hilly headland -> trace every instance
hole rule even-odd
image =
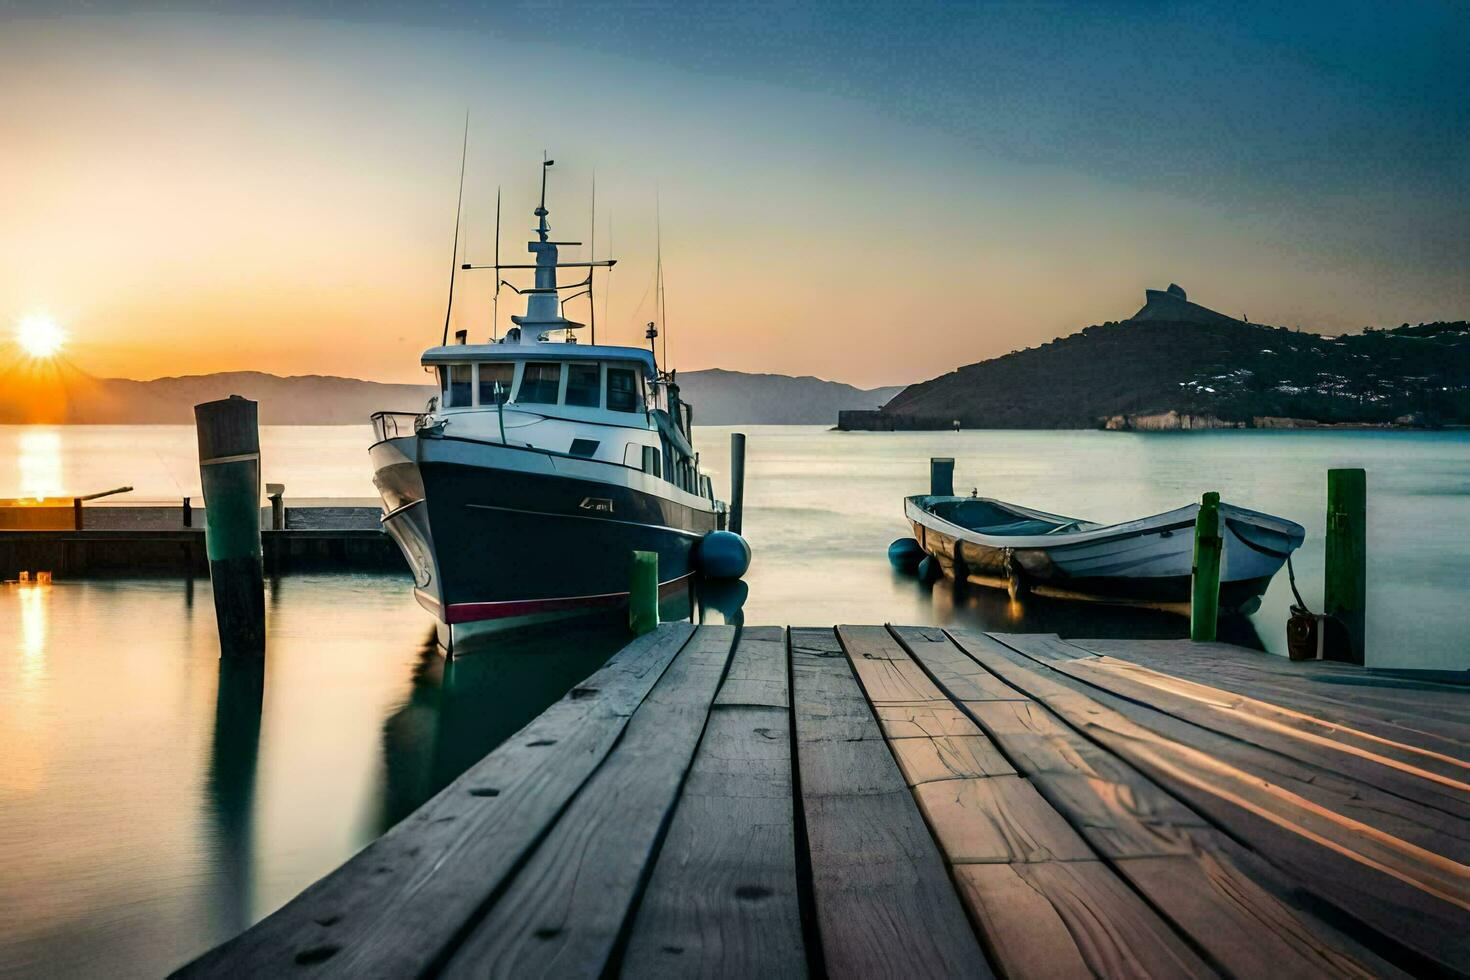
[[[1117,429],[1282,428],[1323,426],[1428,427],[1470,425],[1470,322],[1425,323],[1332,336],[1246,322],[1189,301],[1183,288],[1172,284],[1167,290],[1147,290],[1145,305],[1129,319],[1092,326],[1049,343],[965,366],[940,377],[909,386],[876,411],[846,411],[839,416],[839,428],[891,430],[966,428],[1100,428]]]

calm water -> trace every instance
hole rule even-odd
[[[0,588],[0,974],[158,975],[267,914],[403,816],[595,667],[625,639],[617,629],[596,626],[487,643],[448,666],[433,652],[429,621],[408,596],[406,576],[328,574],[289,576],[269,586],[270,649],[264,678],[221,673],[207,579],[59,581],[49,587]],[[1015,608],[999,593],[922,587],[889,571],[883,550],[903,532],[900,497],[925,489],[929,456],[955,456],[957,486],[1075,516],[1113,521],[1172,508],[1217,488],[1227,500],[1292,518],[1309,529],[1297,568],[1304,596],[1318,603],[1326,468],[1363,465],[1369,472],[1370,663],[1382,666],[1467,667],[1465,583],[1470,582],[1470,434],[1245,432],[1187,434],[1053,433],[840,434],[813,427],[745,427],[750,436],[746,529],[756,553],[742,612],[747,623],[954,622],[1073,635],[1184,635],[1182,617],[1033,601]],[[138,499],[169,500],[198,491],[192,429],[185,427],[0,429],[0,497],[71,494],[131,483]],[[287,484],[288,497],[369,497],[365,428],[267,428],[262,434],[266,478]],[[1253,619],[1230,624],[1230,638],[1280,651],[1289,596],[1283,575]],[[699,429],[696,440],[721,485],[729,428]]]

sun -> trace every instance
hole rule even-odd
[[[22,318],[15,329],[15,342],[32,358],[49,358],[57,354],[63,346],[66,339],[65,331],[47,315],[35,314]]]

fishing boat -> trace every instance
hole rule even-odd
[[[905,498],[905,514],[922,549],[954,580],[1008,589],[1014,598],[1027,593],[1183,610],[1189,607],[1197,503],[1149,517],[1108,525],[1044,512],[989,498],[921,495]],[[1289,520],[1223,503],[1219,507],[1222,539],[1220,608],[1253,612],[1271,580],[1305,538],[1305,528]]]
[[[576,342],[583,324],[564,317],[564,303],[582,294],[591,298],[593,268],[611,268],[615,259],[561,262],[558,248],[581,243],[552,240],[546,205],[546,160],[530,264],[500,263],[498,209],[495,265],[458,267],[493,269],[498,285],[504,272],[533,271],[533,286],[511,289],[526,297],[525,314],[509,317],[514,326],[485,344],[469,344],[465,332],[422,353],[421,364],[437,378],[437,392],[422,413],[381,412],[373,416],[374,438],[370,453],[383,510],[382,525],[400,547],[414,576],[413,595],[437,619],[440,644],[452,654],[457,629],[476,623],[514,624],[626,604],[632,551],[656,552],[662,593],[676,590],[693,575],[696,547],[704,535],[725,526],[727,507],[717,499],[691,442],[693,409],[681,399],[675,373],[662,371],[654,350],[657,327],[649,323],[647,348]],[[571,267],[587,270],[585,277],[563,284],[557,271]]]

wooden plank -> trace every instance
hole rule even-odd
[[[753,628],[742,633],[639,908],[620,969],[628,976],[805,976],[806,962],[798,902],[786,644],[780,628]]]
[[[1214,759],[1229,762],[1221,778],[1227,778],[1232,769],[1264,778],[1307,801],[1304,816],[1311,817],[1312,804],[1384,833],[1412,847],[1391,846],[1416,864],[1412,849],[1427,849],[1463,868],[1470,824],[1443,808],[1457,802],[1444,793],[1430,792],[1431,783],[1405,779],[1407,774],[1380,766],[1347,752],[1327,751],[1321,743],[1309,743],[1274,730],[1204,709],[1164,689],[1130,686],[1126,679],[1093,668],[1094,661],[1045,662],[1044,667],[1083,685],[1080,692],[1087,697],[1096,692],[1115,697],[1118,703],[1151,712],[1144,719],[1151,729],[1175,741],[1190,744]],[[1007,637],[1006,646],[1025,657],[1029,652],[1029,636]],[[1378,783],[1389,783],[1404,794],[1385,792]],[[1372,849],[1372,839],[1357,846]],[[1400,778],[1390,778],[1385,772],[1395,772]],[[1336,827],[1341,822],[1334,819],[1327,826]]]
[[[1097,856],[1056,810],[1049,805],[1030,782],[1017,775],[976,778],[964,778],[925,783],[912,790],[950,864],[1096,860]]]
[[[1333,929],[1293,907],[1290,901],[1295,884],[1214,828],[1128,764],[1083,737],[1037,702],[964,701],[964,706],[1058,811],[1070,821],[1113,869],[1226,972],[1241,975],[1358,975],[1392,968]],[[894,632],[928,669],[945,668],[946,675],[968,685],[966,670],[950,661],[969,658],[951,641],[938,642],[931,631],[903,628]],[[1168,857],[1174,878],[1168,889],[1132,859]],[[1170,902],[1173,887],[1190,891],[1191,903]]]
[[[1464,705],[1470,694],[1464,687],[1384,675],[1352,665],[1318,661],[1294,663],[1284,658],[1225,644],[1191,644],[1186,641],[1164,640],[1136,641],[1089,639],[1070,642],[1095,653],[1109,655],[1311,713],[1323,719],[1351,725],[1392,739],[1408,740],[1452,755],[1464,762],[1470,758],[1470,721]]]
[[[457,933],[504,881],[567,802],[605,758],[632,715],[694,631],[688,624],[670,624],[629,644],[590,677],[396,827],[258,925],[180,969],[178,976],[286,975],[310,965],[314,976],[395,977],[417,974],[447,951]]]
[[[1002,775],[1014,775],[1015,771],[999,752],[992,741],[984,735],[945,735],[933,737],[907,737],[890,740],[889,746],[909,786],[913,787],[935,781]]]
[[[886,628],[843,626],[837,632],[861,681],[884,685],[894,674],[921,678],[908,685],[941,722],[944,734],[928,737],[908,715],[877,710],[880,723],[949,865],[967,908],[1004,973],[1012,978],[1104,975],[1122,963],[1147,967],[1138,973],[1161,976],[1207,976],[1214,975],[1157,914],[1128,889],[1028,780],[1017,775],[972,719],[949,717],[956,707]],[[991,757],[976,765],[956,765],[942,755],[960,740],[984,746]],[[934,753],[933,774],[951,770],[944,778],[918,779],[916,745]],[[906,665],[910,671],[888,673],[863,669],[864,664]],[[978,702],[993,706],[1015,706],[1015,700]],[[1074,863],[1086,870],[1064,871],[1059,866]]]
[[[1035,696],[1074,729],[1113,752],[1270,861],[1295,886],[1352,923],[1353,936],[1370,936],[1376,949],[1388,950],[1398,964],[1414,971],[1458,969],[1470,962],[1470,934],[1464,929],[1467,881],[1464,866],[1376,829],[1348,815],[1356,804],[1342,784],[1326,788],[1338,796],[1336,808],[1313,800],[1330,778],[1235,740],[1226,739],[1093,688],[1029,659],[982,634],[957,631],[954,638],[978,661],[1017,688]],[[1279,778],[1295,765],[1298,779]],[[1248,766],[1237,765],[1242,755],[1250,757]]]
[[[631,718],[622,739],[573,800],[511,882],[448,960],[443,973],[451,977],[495,975],[595,975],[607,968],[693,757],[730,656],[734,627],[700,627]]]
[[[1470,785],[1462,780],[1470,775],[1466,769],[1459,780],[1424,766],[1408,744],[1376,741],[1352,729],[1327,727],[1302,714],[1280,710],[1265,702],[1178,678],[1114,658],[1092,656],[1085,660],[1047,661],[1055,670],[1131,701],[1148,706],[1199,727],[1238,739],[1361,783],[1367,790],[1361,794],[1370,804],[1401,817],[1392,827],[1407,839],[1463,862],[1470,858]],[[1031,655],[1023,640],[1012,645],[1013,650]],[[1387,800],[1379,794],[1388,794],[1397,799]]]
[[[791,630],[792,675],[799,777],[816,915],[826,973],[835,976],[900,975],[992,975],[941,858],[832,630]],[[855,744],[879,750],[854,754],[842,750]]]
[[[714,702],[720,706],[745,705],[769,707],[789,711],[787,642],[784,629],[780,627],[749,627],[743,629],[727,675]]]
[[[953,869],[962,892],[976,910],[977,918],[986,923],[988,944],[1010,978],[1178,977],[1202,977],[1216,975],[1193,951],[1106,866],[1096,861],[1008,864],[967,864]]]
[[[1103,655],[1089,657],[1077,665],[1113,671],[1138,683],[1162,689],[1219,710],[1228,710],[1251,723],[1276,729],[1285,728],[1309,740],[1336,744],[1340,749],[1368,757],[1382,756],[1388,765],[1399,764],[1407,770],[1423,769],[1427,774],[1423,778],[1439,781],[1463,793],[1470,788],[1465,781],[1470,778],[1470,762],[1455,755],[1427,749],[1414,741],[1390,738],[1276,703],[1268,696],[1264,699],[1187,678],[1165,670],[1158,670],[1124,659]],[[1466,707],[1470,712],[1470,691],[1466,691]]]

